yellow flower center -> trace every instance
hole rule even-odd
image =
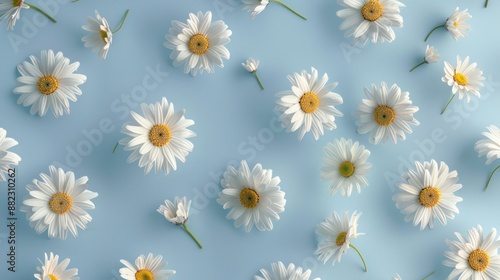
[[[355,171],[355,167],[353,163],[348,161],[343,161],[339,166],[339,172],[343,177],[347,178],[351,176],[354,172]]]
[[[54,76],[50,75],[45,75],[40,77],[37,83],[37,86],[40,93],[47,95],[49,95],[53,93],[57,90],[59,85],[57,80]]]
[[[313,113],[319,106],[319,99],[315,93],[309,92],[303,95],[300,99],[299,103],[301,108],[304,113]]]
[[[50,274],[46,275],[51,279],[49,280],[58,280],[58,278],[52,274]]]
[[[63,214],[67,212],[71,209],[72,205],[72,197],[64,193],[57,193],[53,195],[49,201],[49,206],[52,211],[57,214]]]
[[[106,31],[102,30],[100,30],[100,34],[101,38],[104,43],[108,43],[106,41],[108,34]]]
[[[384,12],[383,6],[379,1],[375,0],[369,0],[371,1],[365,3],[361,9],[361,13],[365,20],[371,21],[375,21],[381,17],[383,14],[383,10]]]
[[[161,124],[157,125],[154,125],[151,129],[149,133],[149,139],[152,144],[157,147],[161,147],[167,144],[171,139],[171,133],[170,129],[167,125]]]
[[[453,22],[453,25],[456,27],[458,27],[458,22],[454,21],[456,22]]]
[[[374,112],[374,121],[378,124],[382,126],[386,126],[390,125],[393,121],[395,117],[395,113],[393,109],[385,105],[381,105],[375,109]]]
[[[459,84],[459,85],[463,86],[467,85],[467,79],[464,74],[459,73],[455,73],[453,77],[453,80]]]
[[[336,238],[336,245],[338,246],[342,246],[346,241],[347,232],[341,232],[341,234],[340,232]]]
[[[135,274],[135,279],[138,280],[154,280],[154,277],[150,270],[144,269],[139,269]]]
[[[199,55],[203,54],[209,49],[210,45],[210,44],[206,36],[201,34],[194,34],[190,39],[188,44],[189,46],[189,50],[193,53]]]
[[[440,191],[437,188],[429,186],[421,190],[419,196],[419,201],[422,206],[427,207],[433,207],[438,204],[439,200],[440,202],[441,195]]]
[[[477,271],[483,271],[488,267],[490,258],[488,254],[484,251],[479,249],[477,249],[470,253],[470,254],[468,258],[468,262],[471,268]]]
[[[13,0],[12,2],[12,6],[15,7],[19,7],[21,5],[22,1],[23,0]]]
[[[247,188],[245,188],[240,191],[240,204],[246,208],[251,209],[257,206],[259,201],[259,196],[255,190]]]

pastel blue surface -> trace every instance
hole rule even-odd
[[[59,20],[55,25],[32,10],[24,10],[13,32],[5,30],[5,22],[0,27],[2,61],[0,65],[0,125],[20,144],[11,150],[23,157],[17,171],[17,208],[21,206],[26,186],[51,164],[74,171],[77,177],[89,176],[89,190],[98,192],[88,229],[66,240],[48,239],[46,232],[40,236],[29,226],[24,214],[17,211],[16,244],[16,273],[8,272],[7,255],[8,243],[6,183],[1,183],[0,207],[0,279],[31,279],[45,252],[53,252],[71,260],[70,267],[78,267],[80,279],[119,279],[120,259],[132,261],[140,254],[160,254],[177,273],[172,279],[249,279],[274,262],[294,263],[312,271],[312,278],[331,279],[390,279],[397,272],[405,279],[420,279],[432,271],[437,271],[431,279],[445,279],[452,269],[442,266],[445,238],[454,239],[454,232],[464,232],[480,223],[486,231],[500,226],[499,212],[500,178],[495,176],[487,193],[483,192],[487,177],[496,165],[485,166],[485,158],[479,158],[472,147],[489,124],[499,125],[500,80],[498,31],[500,3],[492,0],[486,10],[482,0],[404,1],[404,27],[395,29],[396,41],[353,48],[338,28],[341,21],[335,14],[341,7],[334,0],[284,1],[309,19],[304,21],[274,2],[253,20],[238,0],[144,1],[113,0],[95,1],[40,0],[36,2]],[[129,154],[120,147],[112,154],[115,143],[124,136],[120,131],[122,124],[130,120],[129,110],[138,110],[141,102],[152,103],[160,101],[163,95],[179,109],[186,109],[186,117],[195,120],[194,150],[176,172],[145,175],[136,163],[126,163]],[[252,166],[259,163],[280,177],[287,204],[272,231],[247,233],[225,218],[227,212],[216,202],[221,177],[227,166],[246,159]],[[405,221],[392,199],[401,173],[413,167],[413,160],[445,161],[452,170],[457,170],[463,188],[455,194],[465,199],[457,205],[461,212],[445,226],[437,224],[433,230],[420,230]],[[11,91],[17,86],[17,65],[45,49],[61,51],[72,61],[80,61],[78,72],[87,76],[82,95],[71,107],[71,113],[55,119],[50,112],[44,117],[31,116],[28,109],[16,104],[17,98]],[[296,133],[287,133],[279,125],[275,111],[275,93],[291,88],[286,76],[313,67],[329,75],[331,82],[340,82],[336,90],[345,101],[338,107],[345,115],[336,121],[338,129],[326,132],[317,142],[310,133],[298,142]],[[224,20],[233,33],[228,48],[232,57],[213,73],[192,77],[173,67],[169,50],[162,46],[172,20],[186,21],[189,12],[213,11],[214,20]],[[363,88],[383,81],[400,86],[420,109],[415,116],[421,123],[405,141],[375,145],[368,143],[368,135],[357,134],[353,112],[364,97]],[[328,183],[320,179],[324,144],[340,136],[358,141],[370,150],[369,186],[348,198],[328,195]],[[352,249],[334,266],[317,262],[314,255],[317,242],[314,228],[334,211],[362,212],[358,230],[367,234],[353,241],[367,261],[368,272],[364,272],[359,258]],[[481,98],[473,98],[470,104],[456,98],[442,117],[439,113],[451,95],[451,89],[441,81],[444,60],[455,66],[456,55],[468,56],[482,68],[486,79]],[[80,41],[86,33],[81,27],[96,9],[115,29],[127,8],[131,12],[121,31],[115,35],[107,60],[101,60]],[[204,245],[202,250],[180,229],[155,212],[163,200],[186,196],[193,201],[188,225]],[[424,38],[432,28],[444,22],[457,6],[470,9],[472,30],[457,42],[444,30],[437,30],[425,44]],[[408,70],[422,60],[427,43],[436,46],[442,57],[438,63],[422,66],[410,74]],[[250,56],[261,61],[259,73],[265,88],[262,92],[253,77],[240,65]],[[149,90],[141,91],[145,80],[154,84]]]

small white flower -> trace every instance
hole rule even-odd
[[[0,21],[5,20],[3,19],[7,20],[6,27],[8,29],[13,30],[17,20],[21,17],[20,16],[21,9],[27,9],[31,8],[26,4],[25,5],[24,0],[0,0]]]
[[[82,26],[82,30],[83,29],[92,33],[83,37],[82,40],[84,42],[84,46],[87,47],[92,48],[93,51],[99,52],[99,58],[105,59],[106,57],[112,42],[112,38],[113,34],[107,21],[105,18],[100,16],[96,9],[95,14],[96,18],[87,18],[89,25]]]
[[[453,219],[459,211],[456,204],[464,199],[453,194],[462,188],[462,184],[456,184],[458,179],[457,175],[457,171],[449,171],[449,167],[442,161],[439,165],[434,159],[429,162],[415,162],[416,166],[416,170],[409,170],[401,175],[405,182],[398,184],[400,192],[392,197],[396,204],[397,208],[400,209],[402,214],[405,214],[405,222],[412,221],[414,226],[420,225],[420,230],[425,229],[428,225],[431,230],[434,226],[434,220],[436,219],[440,221],[442,225],[447,225],[447,219]]]
[[[287,268],[280,260],[280,262],[271,264],[272,271],[270,273],[265,269],[260,269],[262,276],[254,276],[254,280],[309,280],[311,274],[311,270],[307,270],[303,271],[302,267],[297,267],[292,263],[290,263]],[[313,280],[320,280],[320,278],[316,278]]]
[[[76,268],[67,269],[70,262],[69,258],[64,259],[60,264],[59,261],[59,255],[54,255],[51,251],[49,257],[45,252],[45,259],[43,263],[40,261],[42,264],[42,266],[36,268],[39,274],[34,274],[34,277],[39,280],[79,280],[78,273],[78,269]]]
[[[445,75],[441,80],[449,85],[448,86],[452,87],[452,94],[458,93],[460,101],[465,95],[468,103],[470,100],[471,93],[480,97],[479,89],[485,85],[481,81],[485,79],[482,75],[483,73],[481,69],[476,68],[477,63],[469,64],[469,59],[468,55],[462,62],[461,56],[457,56],[457,64],[456,68],[452,67],[451,64],[445,61],[444,64],[444,69]]]
[[[0,128],[0,181],[5,183],[6,179],[6,175],[9,169],[13,168],[13,166],[17,166],[21,160],[21,157],[15,153],[7,150],[17,145],[18,143],[14,138],[6,137],[7,133],[6,129]]]
[[[466,9],[462,11],[459,10],[459,7],[457,7],[450,17],[446,20],[446,28],[457,42],[459,37],[466,37],[467,33],[464,31],[472,29],[470,25],[466,24],[466,21],[472,18],[472,16],[468,13],[468,9]]]
[[[242,63],[242,65],[247,71],[252,73],[257,71],[259,65],[259,61],[254,59],[250,57],[250,58],[246,60],[246,63]]]
[[[264,10],[270,2],[268,1],[270,0],[241,0],[244,5],[243,9],[248,12],[251,13],[252,18],[254,18]]]
[[[475,144],[474,148],[477,153],[479,157],[486,156],[486,164],[488,165],[492,162],[500,157],[500,129],[494,125],[487,126],[488,132],[484,132],[481,134],[487,138],[485,139],[478,140]],[[489,177],[485,190],[487,190],[493,174],[500,168],[499,164],[492,172]]]
[[[425,53],[425,62],[428,63],[428,64],[437,62],[441,57],[438,53],[436,48],[433,46],[431,46],[427,45]]]
[[[141,255],[137,258],[135,262],[135,266],[129,262],[125,260],[119,260],[126,267],[120,268],[119,272],[122,278],[128,280],[148,279],[161,280],[168,280],[168,278],[176,273],[174,270],[165,270],[164,268],[167,264],[167,262],[162,262],[163,257],[159,255],[153,258],[153,254],[149,253],[147,257]]]
[[[184,224],[187,220],[189,215],[189,211],[191,203],[191,200],[187,201],[186,196],[179,200],[179,197],[175,197],[173,203],[168,199],[164,201],[165,205],[161,205],[157,211],[161,214],[170,222],[176,225]]]

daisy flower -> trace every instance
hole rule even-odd
[[[342,220],[336,212],[335,212],[323,222],[317,226],[316,233],[320,239],[317,249],[315,252],[319,261],[323,262],[325,264],[331,257],[333,266],[337,260],[339,263],[342,255],[347,252],[350,247],[356,251],[360,257],[363,263],[365,272],[367,271],[366,264],[360,252],[351,242],[351,241],[360,236],[365,234],[357,232],[358,221],[361,214],[355,211],[349,219],[347,212],[344,212]]]
[[[321,176],[323,180],[333,180],[330,186],[330,194],[334,194],[338,191],[340,191],[342,196],[350,196],[354,187],[359,194],[361,191],[361,186],[367,186],[368,182],[365,177],[369,168],[371,167],[371,164],[366,162],[371,152],[358,142],[354,142],[350,139],[341,138],[340,140],[335,139],[333,142],[327,143],[323,149],[326,155],[326,157],[322,161],[327,165],[321,169]]]
[[[420,66],[424,64],[428,64],[437,62],[440,58],[441,56],[437,53],[437,49],[435,47],[427,45],[425,53],[425,56],[423,61],[412,68],[410,71],[411,72]]]
[[[25,212],[32,228],[39,234],[47,230],[49,238],[58,237],[65,240],[68,231],[76,238],[78,234],[77,227],[84,230],[86,229],[86,224],[92,220],[92,217],[87,213],[86,209],[95,209],[95,205],[90,200],[98,196],[98,193],[87,190],[87,185],[88,177],[84,176],[75,180],[75,174],[70,171],[66,172],[60,168],[57,169],[53,166],[49,166],[50,175],[41,173],[42,182],[34,178],[33,185],[27,185],[28,196],[23,202],[21,211]]]
[[[486,78],[482,75],[483,73],[481,69],[476,68],[477,63],[469,64],[469,58],[468,56],[462,61],[460,56],[457,56],[457,65],[454,69],[448,62],[444,61],[444,69],[445,75],[441,80],[449,85],[448,86],[452,87],[452,96],[442,111],[441,113],[442,115],[455,96],[458,91],[459,99],[460,100],[465,96],[468,103],[470,100],[471,93],[480,97],[479,89],[485,85],[481,81]]]
[[[466,30],[470,30],[472,27],[465,22],[473,17],[468,13],[468,9],[460,11],[458,6],[451,16],[447,18],[445,23],[434,28],[429,32],[424,41],[427,41],[431,34],[436,30],[440,28],[445,28],[453,37],[457,42],[459,37],[466,37]]]
[[[176,272],[173,270],[165,270],[164,268],[167,264],[167,262],[162,262],[162,256],[160,255],[153,257],[153,254],[149,253],[147,257],[140,255],[135,261],[135,266],[129,262],[125,260],[121,259],[120,262],[126,266],[119,270],[121,278],[128,280],[146,279],[163,280],[167,280],[171,276],[173,276]]]
[[[307,19],[289,6],[284,3],[280,0],[242,0],[242,1],[244,5],[243,9],[251,13],[252,18],[254,18],[264,10],[270,2],[270,1],[275,2],[281,5],[298,16],[305,20],[307,20]]]
[[[336,129],[335,116],[340,117],[344,115],[333,106],[343,103],[343,99],[339,94],[331,91],[337,86],[337,82],[326,85],[328,81],[328,76],[326,73],[318,80],[318,71],[312,66],[310,75],[304,70],[300,73],[295,73],[288,78],[292,85],[291,90],[284,91],[277,93],[278,99],[276,109],[282,113],[279,119],[288,132],[299,130],[298,139],[301,140],[306,132],[312,131],[315,139],[318,140],[320,136],[324,134],[324,129],[331,130]]]
[[[246,60],[246,63],[242,63],[242,65],[246,70],[254,75],[262,90],[264,88],[258,76],[257,72],[259,64],[259,61],[254,59],[250,57],[250,58]]]
[[[6,129],[0,128],[0,181],[5,183],[6,179],[6,174],[9,174],[9,169],[12,169],[12,166],[17,166],[21,160],[21,157],[15,153],[7,150],[17,145],[18,143],[14,138],[6,137],[7,133]]]
[[[184,64],[184,73],[191,73],[192,77],[197,75],[198,71],[202,74],[204,70],[209,73],[214,73],[214,66],[216,65],[222,68],[223,64],[222,58],[229,59],[231,55],[225,46],[230,40],[232,32],[223,21],[212,22],[212,13],[209,11],[204,14],[198,11],[197,15],[190,13],[186,24],[175,20],[174,20],[164,43],[165,47],[172,50],[170,57],[173,61],[173,65],[177,67]]]
[[[277,176],[272,178],[272,170],[262,168],[261,164],[256,164],[251,171],[247,163],[244,159],[237,170],[231,166],[224,172],[221,184],[223,188],[218,197],[217,201],[225,209],[231,209],[225,218],[235,220],[234,225],[238,228],[243,225],[247,233],[254,227],[254,223],[259,231],[272,230],[273,227],[272,219],[279,220],[279,214],[285,210],[286,199],[284,199],[285,193],[281,191],[279,184],[281,179]]]
[[[86,81],[86,76],[74,73],[78,68],[80,64],[79,62],[70,63],[69,59],[63,56],[63,52],[58,52],[54,55],[53,50],[42,50],[40,58],[30,56],[31,63],[26,61],[16,67],[21,75],[17,80],[21,85],[15,88],[13,92],[20,95],[18,99],[17,103],[25,106],[31,106],[30,113],[33,116],[36,112],[40,116],[44,116],[50,108],[55,117],[62,116],[64,112],[70,114],[70,108],[69,101],[77,102],[77,95],[81,95],[82,91],[77,87]]]
[[[498,249],[500,246],[500,241],[496,236],[497,233],[494,227],[491,231],[485,238],[482,227],[479,225],[470,229],[467,236],[462,236],[459,232],[454,232],[459,241],[445,240],[450,250],[443,253],[447,259],[443,261],[443,265],[454,268],[447,278],[448,280],[457,279],[478,279],[491,280],[500,279],[500,257],[498,254]]]
[[[389,88],[383,81],[379,89],[373,83],[371,89],[365,88],[365,93],[368,98],[362,100],[354,114],[357,118],[356,123],[358,127],[358,133],[363,134],[370,132],[370,143],[377,144],[391,140],[394,144],[399,140],[406,140],[405,132],[412,133],[411,125],[419,125],[419,121],[412,116],[420,109],[416,106],[412,106],[412,101],[410,100],[408,92],[401,92],[401,89],[395,83]]]
[[[69,258],[64,259],[60,264],[59,261],[59,255],[54,255],[51,251],[49,257],[45,252],[45,261],[42,263],[41,259],[42,266],[36,268],[39,274],[34,274],[34,277],[39,280],[51,280],[55,279],[64,280],[79,280],[78,273],[78,269],[76,268],[66,269],[70,262]]]
[[[292,263],[290,263],[287,268],[281,261],[279,262],[270,264],[273,271],[269,272],[265,269],[260,269],[262,276],[254,276],[254,280],[291,280],[289,279],[298,280],[309,280],[311,274],[311,270],[307,270],[303,271],[302,267],[297,267]],[[320,278],[316,278],[313,280],[320,280]]]
[[[49,15],[44,11],[37,6],[32,4],[27,3],[23,0],[0,0],[0,21],[7,20],[6,28],[12,30],[20,16],[21,9],[27,9],[31,8],[41,13],[54,23],[58,22],[54,18]]]
[[[406,215],[404,220],[407,222],[413,220],[413,226],[420,224],[420,231],[428,226],[433,229],[435,217],[440,221],[442,225],[446,225],[448,218],[453,219],[456,213],[460,213],[455,204],[463,199],[453,193],[462,188],[462,184],[456,184],[458,179],[457,175],[457,171],[449,171],[449,167],[443,162],[437,163],[434,159],[429,162],[415,162],[416,166],[416,170],[409,170],[401,175],[405,182],[398,184],[400,192],[392,197],[396,204],[397,208],[401,210],[401,213]]]
[[[189,215],[189,211],[191,203],[191,200],[188,201],[185,196],[181,199],[175,197],[173,203],[169,200],[164,201],[165,205],[161,205],[157,210],[162,215],[170,222],[176,225],[182,225],[184,229],[191,237],[197,244],[199,248],[203,248],[201,244],[189,229],[186,225]]]
[[[500,157],[500,130],[496,125],[491,125],[487,127],[489,132],[483,132],[482,135],[486,137],[486,139],[482,139],[476,142],[474,148],[477,153],[479,157],[486,156],[487,159],[486,164],[488,165],[492,162]],[[488,179],[486,186],[485,191],[487,190],[490,182],[493,175],[500,167],[500,165],[493,170]]]
[[[336,12],[338,17],[344,20],[340,26],[340,30],[345,30],[345,38],[353,36],[353,45],[359,44],[364,45],[370,39],[372,43],[384,42],[385,41],[392,42],[395,38],[395,34],[392,27],[403,27],[403,19],[400,13],[400,7],[405,7],[404,3],[394,0],[362,0],[358,1],[352,0],[337,0],[337,3],[346,8]]]

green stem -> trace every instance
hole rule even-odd
[[[361,259],[364,266],[364,271],[367,272],[367,269],[365,261],[362,255],[358,249],[352,244],[349,244],[350,248],[351,247],[357,252]]]
[[[454,98],[456,94],[453,94],[452,96],[444,108],[441,113],[441,115],[443,114],[451,102]]]
[[[488,179],[485,189],[485,191],[487,190],[493,175],[497,170],[498,169],[500,168],[500,165],[498,166],[493,170]]]
[[[44,11],[38,7],[32,4],[26,3],[24,4],[26,4],[31,8],[41,13],[45,16],[50,20],[55,23],[58,21]]]
[[[434,271],[428,275],[421,280],[426,280],[427,279],[435,273],[435,271]]]
[[[284,3],[280,1],[282,0],[271,0],[273,1],[280,4],[298,16],[305,20],[307,20],[307,18],[306,18],[287,5]]]
[[[486,0],[485,3],[485,8],[489,7],[488,6],[488,4],[489,0]]]
[[[118,141],[114,147],[114,148],[112,152],[114,154],[119,144]]]
[[[257,69],[256,71],[252,72],[255,77],[256,78],[260,86],[263,91],[264,87],[259,78],[257,73]]]
[[[426,37],[424,41],[426,42],[431,34],[437,29],[440,28],[444,28],[447,26],[444,24],[442,25],[440,25],[432,29],[428,35]]]
[[[197,244],[198,245],[201,250],[203,247],[196,237],[193,234],[188,228],[185,224],[182,224],[182,225],[185,230]]]
[[[120,23],[119,27],[114,31],[112,31],[113,34],[117,33],[122,27],[129,13],[129,9],[128,8]]]
[[[425,63],[426,63],[425,59],[424,61],[418,64],[412,68],[409,72],[411,72],[417,68]]]

